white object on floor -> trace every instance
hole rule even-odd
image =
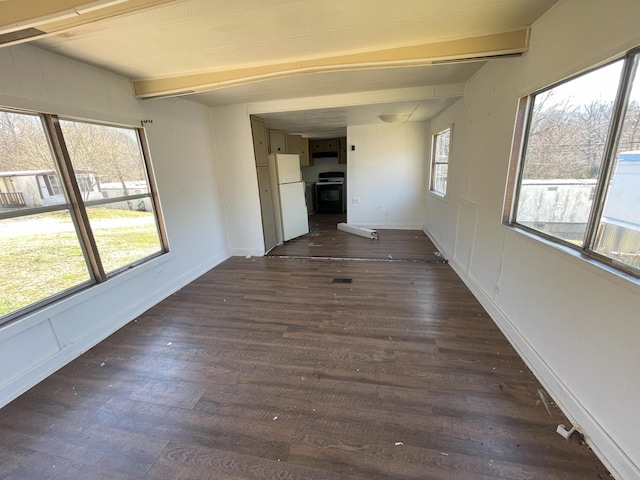
[[[350,233],[372,239],[378,239],[378,235],[376,230],[369,229],[367,228],[350,225],[346,223],[340,223],[337,225],[337,229],[345,232]]]
[[[565,425],[561,424],[557,426],[556,432],[559,434],[564,438],[567,439],[570,437],[573,432],[577,430],[575,424],[570,430],[566,430],[566,429]]]

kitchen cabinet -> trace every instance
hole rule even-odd
[[[301,166],[313,166],[314,164],[313,158],[310,156],[309,147],[309,140],[303,137],[302,144],[300,154],[300,160]]]
[[[258,117],[251,116],[250,120],[252,132],[255,161],[256,165],[260,167],[266,167],[268,163],[267,130],[266,129],[264,120],[263,120]]]
[[[262,220],[264,241],[265,247],[265,252],[269,251],[277,245],[277,240],[275,218],[275,214],[272,197],[269,169],[268,167],[257,167],[257,173]]]
[[[269,153],[280,154],[286,153],[286,136],[285,132],[276,130],[269,130]]]
[[[300,166],[313,166],[313,161],[309,155],[309,140],[304,138],[300,135],[292,135],[286,134],[286,153],[291,154],[296,154],[300,155]]]
[[[311,139],[313,140],[310,140],[310,149],[312,154],[317,153],[324,151],[324,140],[315,139]]]
[[[312,155],[315,154],[322,154],[337,153],[339,149],[339,139],[335,138],[336,139],[314,139],[310,141]]]
[[[338,155],[339,160],[338,164],[346,164],[347,162],[347,138],[342,136],[339,140],[339,157]]]
[[[302,135],[295,135],[285,134],[285,153],[292,154],[299,154],[302,148]]]
[[[323,139],[313,139],[309,141],[309,147],[311,155],[311,162],[313,162],[313,158],[333,157],[337,157],[340,164],[346,164],[347,152],[347,144],[346,137],[341,138]]]

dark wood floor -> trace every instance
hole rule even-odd
[[[567,441],[555,433],[556,425],[567,420],[551,404],[548,411],[540,400],[541,387],[448,264],[414,262],[265,258],[232,258],[155,307],[0,411],[0,479],[159,479],[219,480],[238,479],[483,479],[597,479],[608,475],[591,451],[575,437]],[[333,283],[335,278],[353,282]]]
[[[268,254],[272,256],[311,257],[379,259],[409,260],[431,262],[442,262],[443,258],[423,231],[417,230],[378,230],[378,239],[374,240],[337,230],[337,223],[346,222],[346,214],[316,214],[309,217],[310,233],[294,239],[274,248]]]

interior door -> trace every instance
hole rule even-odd
[[[276,246],[277,241],[276,236],[276,229],[274,215],[274,210],[270,183],[269,170],[266,166],[257,168],[258,179],[259,195],[261,207],[263,231],[265,250],[266,253]]]

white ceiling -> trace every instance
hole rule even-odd
[[[312,138],[330,138],[346,136],[346,125],[366,125],[383,122],[379,116],[385,114],[406,114],[410,117],[405,121],[421,121],[431,119],[459,99],[458,97],[440,98],[407,102],[377,103],[365,105],[354,105],[346,107],[324,108],[319,109],[260,113],[259,116],[264,119],[268,128],[285,131],[292,134],[300,134],[305,137]]]
[[[105,13],[114,6],[131,5],[129,12],[108,15],[67,28],[46,23],[54,16],[33,6],[32,16],[41,18],[20,23],[54,33],[32,41],[39,47],[93,64],[135,80],[155,80],[219,72],[240,72],[265,66],[337,58],[333,69],[260,78],[250,76],[229,86],[220,84],[205,92],[190,95],[188,99],[212,106],[242,103],[270,102],[300,97],[314,97],[464,83],[483,65],[482,58],[466,63],[404,66],[388,65],[369,65],[364,68],[338,69],[341,56],[362,54],[510,32],[527,28],[557,0],[208,0],[100,0],[96,1],[48,0],[48,6],[74,3],[76,13],[84,6],[106,5]],[[262,112],[271,126],[313,134],[359,122],[374,123],[380,113],[413,113],[410,121],[429,119],[460,97],[453,95],[400,101],[394,104],[384,101],[378,106],[348,105],[306,113]],[[11,9],[24,8],[23,0],[2,0],[0,4],[0,19]],[[0,33],[11,30],[12,25],[3,25],[0,20]]]

